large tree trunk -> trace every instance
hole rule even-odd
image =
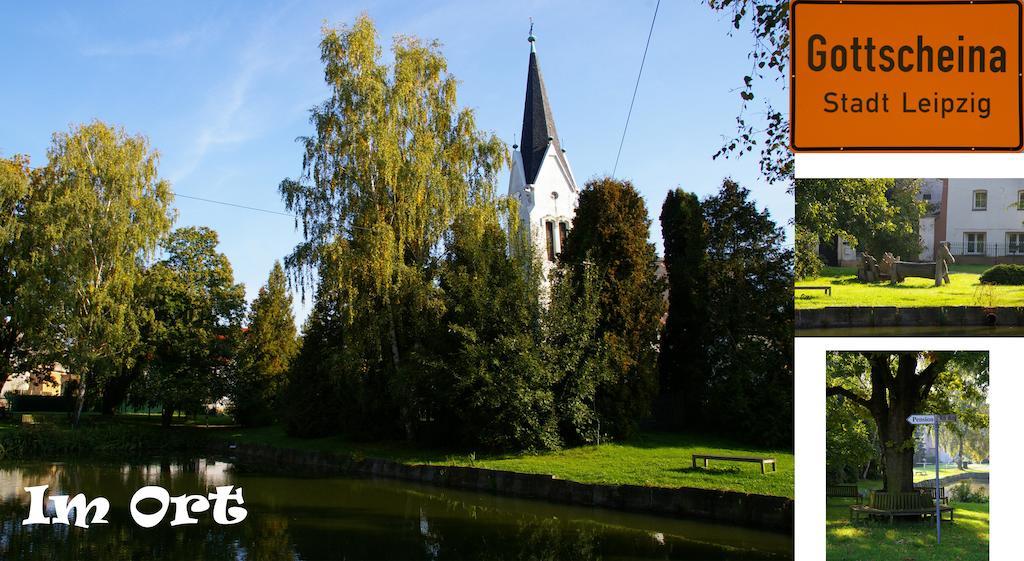
[[[885,466],[883,489],[889,492],[908,492],[913,490],[913,484],[914,470],[913,466],[914,454],[914,441],[913,426],[906,421],[904,416],[893,415],[883,419],[875,418],[876,422],[879,428],[879,435],[883,443],[883,459]]]

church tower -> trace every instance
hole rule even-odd
[[[552,112],[540,70],[535,46],[536,40],[532,30],[529,37],[530,50],[524,111],[520,145],[514,145],[513,161],[509,186],[509,196],[518,200],[521,225],[528,234],[542,262],[545,281],[555,262],[570,228],[578,202],[579,190],[556,131]]]

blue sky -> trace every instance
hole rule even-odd
[[[0,155],[29,154],[35,165],[43,164],[52,132],[97,118],[146,135],[161,154],[161,173],[178,193],[284,211],[276,185],[301,171],[301,149],[294,138],[309,133],[308,109],[327,97],[318,50],[321,25],[349,23],[362,11],[374,18],[385,46],[396,33],[440,39],[452,73],[460,80],[459,104],[474,108],[480,128],[493,131],[511,145],[521,126],[527,62],[529,18],[534,17],[538,54],[562,142],[579,181],[611,173],[655,4],[654,0],[619,2],[519,1],[513,2],[233,2],[17,3],[7,7],[0,23],[0,51],[5,53],[4,87],[0,89]],[[727,176],[748,187],[781,225],[792,219],[792,199],[781,185],[768,185],[760,178],[755,155],[734,160],[710,159],[726,135],[732,134],[740,101],[738,87],[752,66],[746,56],[753,39],[742,32],[730,37],[730,15],[713,12],[696,0],[663,0],[617,175],[632,180],[645,196],[652,221],[652,238],[661,248],[657,217],[666,192],[677,186],[703,195],[715,192]],[[219,231],[222,247],[252,299],[275,260],[285,256],[300,238],[291,218],[177,198],[178,225],[207,225]],[[768,92],[785,108],[781,89]],[[308,306],[297,302],[297,312],[304,317]],[[500,190],[507,188],[507,175],[502,175]]]

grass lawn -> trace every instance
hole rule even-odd
[[[762,450],[710,437],[661,433],[644,433],[627,441],[575,448],[546,453],[497,456],[451,453],[413,448],[404,443],[354,443],[341,437],[330,437],[315,439],[298,439],[288,437],[280,426],[253,429],[219,428],[207,429],[210,436],[242,443],[261,443],[283,448],[324,450],[361,457],[382,458],[411,463],[470,466],[528,473],[550,474],[563,479],[587,483],[625,484],[670,487],[692,487],[725,490],[790,497],[794,496],[794,464],[792,451]],[[712,462],[709,469],[691,468],[691,456],[695,453],[747,456],[767,456],[776,458],[778,472],[761,475],[759,464]]]
[[[951,284],[936,288],[932,279],[910,278],[899,284],[881,283],[863,283],[857,280],[855,268],[824,268],[821,276],[797,281],[795,286],[832,286],[832,292],[830,297],[819,291],[795,291],[795,306],[799,309],[813,309],[834,306],[888,306],[911,307],[960,306],[1009,307],[1024,306],[1024,286],[982,286],[979,281],[980,274],[990,267],[983,265],[954,265],[951,269]]]
[[[855,526],[849,523],[849,500],[829,498],[826,511],[826,548],[828,561],[981,561],[989,559],[989,504],[950,503],[955,509],[955,523],[942,522],[942,544],[937,544],[934,522],[904,521],[897,520],[892,524],[880,521],[862,522]]]
[[[967,470],[961,470],[952,465],[944,465],[940,466],[939,475],[941,479],[952,475],[967,473],[989,473],[989,465],[985,464],[970,464]],[[914,481],[917,482],[924,480],[934,480],[935,476],[935,466],[933,464],[922,466],[914,465],[915,472]],[[880,482],[876,487],[881,488]]]

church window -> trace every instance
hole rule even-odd
[[[545,223],[546,240],[547,256],[549,261],[555,261],[555,223],[548,219]]]
[[[568,224],[563,221],[559,223],[559,252],[564,251],[567,235]]]

